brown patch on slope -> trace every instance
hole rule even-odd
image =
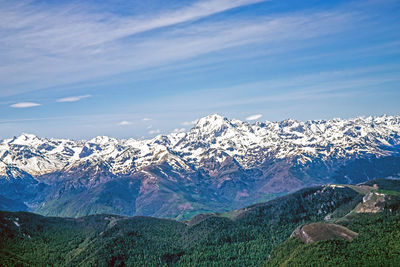
[[[291,237],[299,238],[298,239],[307,244],[319,241],[327,240],[332,239],[344,239],[350,241],[359,234],[343,226],[337,224],[323,223],[313,223],[305,225],[299,227],[292,233]]]
[[[387,201],[387,196],[384,194],[376,192],[370,192],[363,197],[363,201],[357,205],[355,209],[353,210],[357,213],[375,213],[380,212],[384,210],[386,199]]]

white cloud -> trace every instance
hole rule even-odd
[[[187,130],[184,128],[179,128],[181,129],[177,128],[173,130],[173,133],[179,133],[184,132]]]
[[[150,125],[146,127],[148,128],[146,129],[150,129],[154,126]]]
[[[197,120],[193,120],[195,121],[186,121],[181,124],[184,126],[189,126],[193,125],[197,123]]]
[[[10,107],[17,108],[26,108],[40,106],[41,104],[33,102],[20,102],[18,103],[17,103],[10,105]]]
[[[151,119],[150,118],[146,118],[146,117],[141,120],[143,121],[150,121]]]
[[[161,132],[160,129],[155,129],[157,130],[152,130],[148,131],[148,134],[152,135],[155,134],[159,134]]]
[[[246,118],[247,121],[251,121],[256,120],[262,117],[262,114],[254,114],[252,115],[251,115],[247,117]]]
[[[73,96],[57,99],[56,102],[74,102],[78,101],[82,99],[91,97],[91,95],[83,95],[81,96]]]
[[[132,123],[128,121],[122,121],[118,124],[122,126],[131,125]]]
[[[296,14],[292,16],[284,15],[269,17],[246,18],[216,21],[204,21],[197,23],[182,23],[208,16],[237,7],[262,2],[262,0],[210,0],[206,1],[198,1],[193,4],[174,11],[159,11],[152,13],[157,15],[126,16],[121,17],[105,12],[96,14],[79,10],[89,10],[80,6],[66,7],[39,8],[32,5],[5,5],[0,8],[0,16],[2,20],[2,27],[0,31],[0,39],[9,45],[0,51],[0,61],[13,63],[0,67],[0,76],[8,78],[1,81],[11,89],[0,92],[0,96],[11,95],[53,86],[57,86],[129,71],[134,71],[153,66],[163,66],[204,54],[240,46],[265,42],[267,47],[272,46],[282,47],[281,43],[286,43],[290,40],[302,40],[340,31],[342,25],[349,25],[350,15],[342,12]],[[135,34],[160,28],[159,32],[135,40]],[[30,85],[28,90],[26,84]]]
[[[224,107],[233,107],[239,105],[250,105],[258,103],[283,102],[305,99],[320,99],[334,97],[347,97],[364,90],[370,86],[380,86],[389,82],[399,82],[400,78],[398,69],[383,67],[378,67],[351,69],[339,71],[332,71],[312,73],[295,76],[288,76],[271,80],[243,84],[231,87],[217,88],[210,88],[207,94],[203,93],[194,96],[197,101],[204,103],[203,108],[212,109]],[[224,92],[229,91],[233,97],[229,98]],[[379,74],[383,70],[390,72],[390,74]],[[269,94],[257,95],[260,90]],[[208,98],[201,98],[205,96],[211,95],[213,102]],[[175,99],[173,100],[177,102],[183,102]],[[219,91],[219,94],[214,94]]]

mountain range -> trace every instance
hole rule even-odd
[[[0,209],[15,211],[19,210],[30,211],[45,215],[76,217],[102,213],[125,215],[148,215],[158,217],[185,219],[204,212],[223,212],[281,196],[305,187],[331,183],[356,184],[377,178],[400,177],[400,116],[361,117],[352,119],[341,119],[306,121],[287,120],[276,122],[257,122],[252,124],[214,114],[197,120],[193,127],[186,132],[159,135],[149,140],[125,139],[121,140],[100,136],[87,141],[41,138],[31,134],[25,134],[0,141]]]

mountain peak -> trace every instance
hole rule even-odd
[[[19,138],[30,139],[34,139],[39,138],[34,134],[27,133],[23,133],[17,138],[21,137]]]
[[[26,133],[22,133],[21,135],[17,137],[17,136],[12,139],[11,141],[13,144],[26,145],[30,145],[40,140],[40,138],[33,134]]]
[[[98,136],[88,141],[70,141],[40,138],[35,135],[26,133],[12,139],[4,140],[0,145],[0,156],[5,163],[12,163],[32,174],[43,174],[58,170],[77,161],[82,158],[98,158],[110,162],[116,172],[127,172],[147,166],[159,161],[164,151],[178,156],[182,162],[189,162],[197,166],[201,165],[202,160],[213,158],[222,163],[226,155],[233,157],[245,168],[261,164],[267,155],[282,159],[297,159],[303,163],[312,162],[313,158],[336,158],[340,159],[368,154],[382,155],[399,154],[400,116],[376,117],[372,120],[364,118],[343,120],[309,121],[305,122],[294,120],[289,120],[251,124],[235,119],[230,120],[218,114],[211,114],[198,120],[195,126],[186,133],[162,135],[146,140],[120,140],[106,136]]]
[[[210,125],[216,126],[220,126],[230,122],[227,118],[222,116],[218,114],[212,114],[205,117],[199,119],[196,124],[196,127],[206,127]]]
[[[111,138],[107,136],[98,136],[89,140],[90,143],[101,144],[106,144],[117,140],[115,138]]]

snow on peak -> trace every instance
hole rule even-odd
[[[88,141],[88,142],[97,144],[101,144],[103,145],[109,143],[118,141],[116,140],[118,139],[107,137],[109,136],[98,136],[94,138]]]
[[[198,119],[196,124],[195,127],[205,128],[208,127],[215,128],[220,127],[225,124],[230,122],[229,121],[227,118],[217,114],[213,114],[202,118]]]
[[[261,164],[266,157],[285,158],[290,159],[294,158],[304,163],[310,161],[314,158],[324,159],[332,157],[337,158],[346,158],[365,154],[386,155],[393,153],[400,153],[395,148],[400,145],[400,116],[361,117],[350,119],[317,120],[304,122],[290,119],[278,122],[257,122],[253,124],[234,119],[230,120],[217,114],[213,114],[199,119],[195,125],[189,131],[181,133],[172,133],[168,135],[159,135],[149,140],[137,140],[133,139],[121,140],[104,136],[99,136],[87,141],[74,141],[62,139],[42,139],[30,134],[24,134],[11,140],[0,141],[0,158],[3,164],[12,164],[32,175],[38,175],[60,170],[84,161],[93,162],[103,161],[110,163],[110,170],[115,173],[130,173],[163,160],[168,162],[172,166],[199,166],[205,160],[212,158],[221,162],[225,160],[227,156],[233,157],[242,167],[247,168]],[[0,173],[4,172],[5,167],[0,165]]]
[[[10,143],[17,145],[33,145],[38,144],[42,142],[42,140],[35,135],[34,134],[22,133],[21,135],[10,140]]]
[[[22,138],[29,139],[37,139],[38,137],[36,135],[28,133],[23,133],[19,136]]]

